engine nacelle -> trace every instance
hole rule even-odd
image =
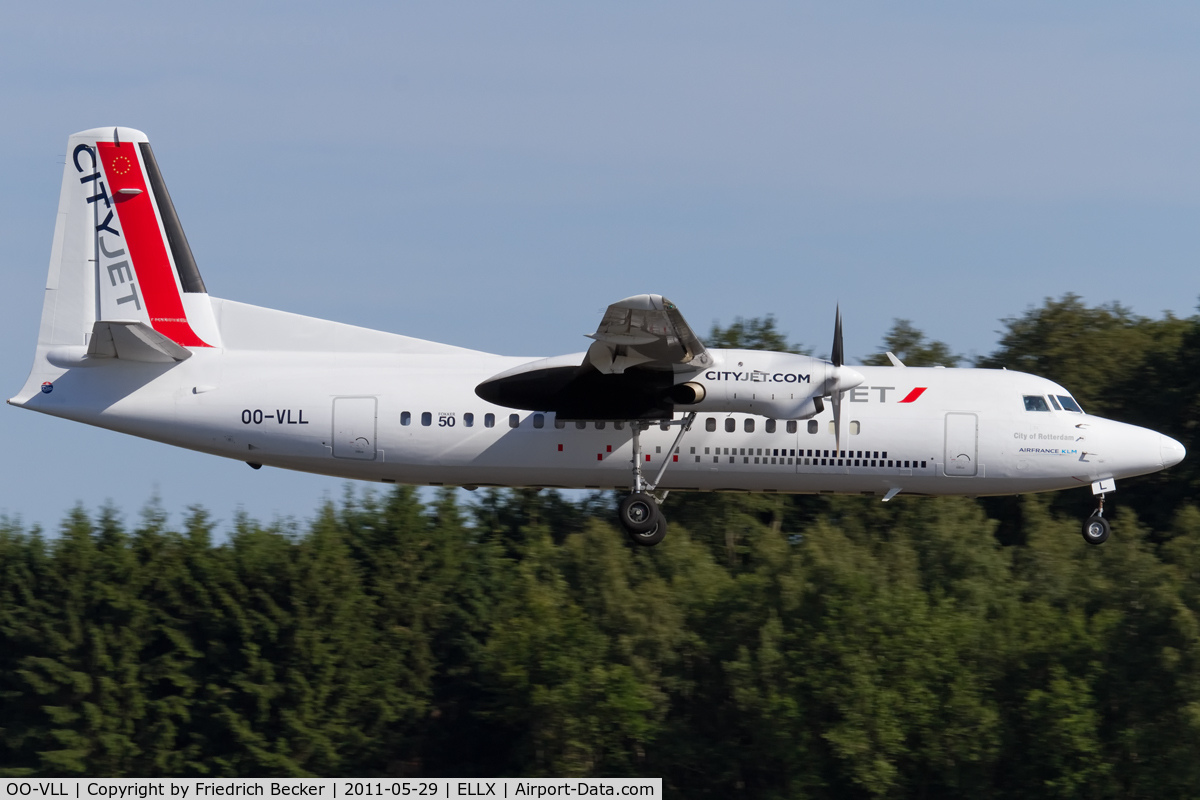
[[[673,403],[680,405],[694,405],[703,402],[708,394],[703,384],[694,381],[690,381],[685,383],[674,385],[669,392],[669,396]]]

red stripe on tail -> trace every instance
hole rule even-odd
[[[134,142],[116,144],[97,141],[97,147],[109,186],[109,191],[142,292],[153,329],[183,346],[209,347],[192,329],[186,317],[179,291]],[[120,189],[138,189],[141,193],[121,195]]]

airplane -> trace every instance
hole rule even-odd
[[[1099,503],[1081,531],[1088,544],[1101,545],[1111,534],[1103,503],[1117,481],[1179,464],[1186,449],[1159,432],[1087,414],[1065,388],[1045,378],[1008,370],[907,367],[889,352],[892,367],[847,366],[839,308],[829,360],[782,352],[707,348],[674,304],[658,294],[639,294],[609,305],[585,351],[547,358],[508,357],[220,299],[208,293],[145,133],[116,126],[70,135],[37,345],[31,374],[11,405],[246,463],[369,481],[435,486],[607,489],[624,493],[617,520],[636,545],[657,545],[667,532],[660,505],[670,491],[856,494],[890,501],[898,495],[1010,495],[1090,486]]]

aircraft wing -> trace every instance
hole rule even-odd
[[[631,367],[677,371],[693,371],[706,368],[713,363],[712,357],[684,319],[676,306],[661,295],[642,294],[624,299],[608,307],[595,333],[588,335],[594,341],[587,353],[586,361],[603,374],[621,374]]]
[[[588,337],[594,340],[586,354],[567,355],[525,363],[492,377],[476,386],[476,394],[486,401],[509,407],[554,412],[564,419],[597,420],[661,419],[671,417],[673,404],[669,394],[680,373],[694,373],[713,365],[714,359],[688,325],[675,305],[661,296],[645,294],[627,298],[608,306],[596,332]]]

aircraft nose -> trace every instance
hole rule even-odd
[[[1186,450],[1182,444],[1176,440],[1165,435],[1160,435],[1160,451],[1162,462],[1164,467],[1170,467],[1181,462],[1184,458],[1186,454]]]

